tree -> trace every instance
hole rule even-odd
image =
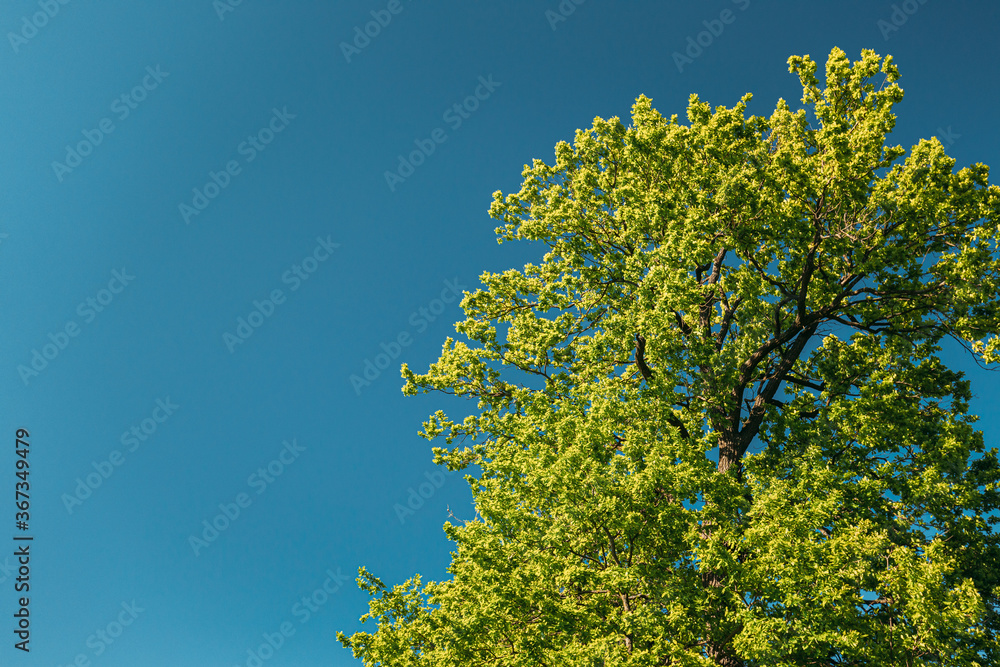
[[[435,461],[455,470],[478,464],[480,476],[470,475],[476,518],[444,529],[456,545],[447,581],[422,584],[419,576],[391,589],[362,567],[358,583],[372,595],[368,615],[378,629],[337,638],[368,666],[855,665],[1000,665],[1000,539],[996,533],[1000,463],[969,415],[970,383],[937,356],[947,340],[959,342],[982,366],[1000,362],[1000,260],[997,245],[1000,187],[988,184],[988,166],[976,164],[957,171],[938,139],[922,140],[909,150],[884,144],[903,94],[896,65],[866,49],[854,64],[837,48],[827,60],[824,90],[809,55],[788,60],[802,84],[805,109],[794,111],[781,99],[770,118],[746,116],[747,95],[731,110],[690,97],[687,126],[658,114],[646,97],[637,98],[629,128],[613,117],[556,146],[554,166],[535,159],[516,195],[496,193],[490,210],[501,241],[531,240],[549,247],[540,264],[480,277],[484,286],[461,302],[467,318],[455,327],[470,343],[447,339],[439,360],[420,376],[404,365],[405,394],[436,391],[478,400],[476,414],[455,420],[438,411],[425,423],[422,435],[450,446],[434,448]]]

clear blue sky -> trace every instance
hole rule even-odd
[[[8,0],[0,11],[0,314],[0,431],[9,447],[0,459],[0,546],[13,544],[14,430],[30,431],[31,654],[13,649],[14,558],[0,561],[0,665],[225,666],[255,664],[248,654],[282,629],[291,630],[263,665],[311,667],[360,664],[335,641],[336,630],[355,630],[368,600],[352,581],[360,564],[392,584],[418,572],[442,578],[450,549],[440,527],[449,515],[471,517],[469,489],[459,476],[435,479],[429,444],[415,435],[427,413],[462,407],[440,396],[403,398],[398,365],[426,369],[461,315],[451,290],[474,289],[477,275],[537,260],[537,249],[496,243],[488,208],[494,190],[515,191],[525,162],[552,159],[553,147],[598,116],[626,118],[636,96],[646,94],[663,114],[683,113],[690,93],[726,106],[752,91],[752,113],[768,114],[780,96],[797,105],[801,92],[785,63],[789,55],[808,53],[822,62],[834,45],[856,58],[864,47],[895,56],[906,93],[894,138],[907,147],[923,136],[939,135],[959,164],[1000,164],[997,122],[1000,7],[989,1],[908,0],[895,17],[890,2],[584,2],[558,23],[559,0],[490,2],[289,2],[186,0],[159,3]],[[988,441],[998,440],[994,379],[961,360],[972,379]],[[680,72],[673,56],[707,27],[723,30]],[[385,179],[417,142],[435,150],[404,179]],[[343,51],[374,13],[388,23],[357,52]],[[401,520],[393,508],[426,481],[424,506]],[[394,357],[386,370],[368,369],[370,385],[351,384],[383,350]],[[203,520],[226,527],[210,542],[193,546],[189,536],[205,537]],[[444,113],[478,91],[473,111]]]

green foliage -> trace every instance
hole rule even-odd
[[[1000,540],[994,528],[1000,478],[997,448],[987,448],[968,411],[970,385],[936,356],[945,337],[963,344],[983,365],[1000,361],[1000,262],[997,250],[1000,192],[981,163],[959,170],[936,139],[922,140],[909,151],[884,143],[903,93],[893,61],[865,50],[857,63],[836,48],[827,60],[825,89],[809,56],[788,60],[802,82],[805,109],[794,111],[781,99],[770,118],[746,116],[747,95],[731,110],[691,98],[686,125],[659,115],[644,96],[635,101],[630,124],[596,118],[593,127],[556,146],[554,165],[533,161],[517,194],[495,194],[491,209],[500,241],[537,240],[550,249],[539,264],[480,277],[484,287],[462,300],[467,319],[455,327],[470,343],[450,339],[426,375],[403,368],[406,394],[435,391],[478,399],[477,412],[458,421],[439,411],[424,424],[424,437],[445,439],[434,459],[452,469],[480,465],[480,478],[470,476],[477,518],[444,528],[456,545],[448,581],[422,585],[418,577],[390,590],[364,569],[358,582],[370,593],[375,632],[337,637],[367,664],[427,666],[796,665],[1000,665]]]

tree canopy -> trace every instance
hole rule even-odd
[[[1000,498],[998,453],[973,426],[971,383],[941,360],[942,345],[957,342],[984,367],[1000,361],[999,187],[988,183],[988,167],[978,163],[959,170],[935,137],[906,149],[885,144],[903,94],[893,60],[865,49],[855,63],[835,48],[826,62],[825,88],[809,55],[788,59],[803,88],[802,110],[779,100],[770,118],[746,115],[749,94],[732,108],[710,106],[692,94],[685,124],[656,112],[646,97],[636,99],[630,124],[602,119],[555,148],[555,162],[526,165],[519,193],[496,193],[490,210],[500,241],[533,240],[549,248],[540,263],[481,277],[482,287],[462,300],[466,319],[455,326],[467,342],[448,338],[438,361],[421,375],[403,365],[404,393],[439,392],[477,400],[476,411],[462,418],[435,412],[421,433],[448,446],[434,448],[435,461],[455,470],[469,467],[476,518],[444,529],[456,546],[446,581],[424,583],[419,576],[391,588],[362,567],[358,583],[372,595],[368,619],[378,628],[337,638],[368,666],[601,666],[1000,665],[1000,539],[994,527]]]

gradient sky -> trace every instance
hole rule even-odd
[[[11,447],[0,461],[0,544],[13,544],[14,432],[30,431],[32,653],[13,649],[14,559],[0,560],[0,665],[56,665],[228,667],[247,663],[267,635],[293,629],[263,665],[309,667],[361,664],[335,641],[336,630],[357,630],[368,599],[353,583],[359,564],[393,585],[418,572],[431,579],[443,577],[450,546],[440,528],[449,515],[471,518],[470,493],[459,475],[438,479],[428,443],[415,435],[422,421],[438,407],[457,414],[465,407],[442,396],[402,397],[399,364],[425,371],[461,314],[451,290],[475,289],[478,275],[538,260],[537,247],[497,243],[487,209],[493,192],[517,190],[522,166],[537,157],[551,163],[554,145],[599,117],[627,117],[634,98],[644,93],[663,114],[684,114],[689,94],[731,107],[745,91],[755,93],[750,112],[767,115],[781,96],[797,107],[802,92],[785,62],[792,54],[810,54],[822,63],[835,45],[856,59],[864,47],[895,56],[906,92],[893,140],[906,146],[936,134],[960,164],[1000,164],[997,124],[1000,5],[983,1],[765,3],[761,0],[685,2],[571,0],[534,2],[244,1],[236,6],[205,0],[152,3],[8,0],[0,11],[0,183],[0,430]],[[948,356],[971,377],[988,442],[998,441],[995,379],[955,354]],[[400,183],[385,180],[417,140],[435,151]],[[681,72],[674,59],[706,25],[724,28]],[[373,16],[392,19],[354,53],[342,48]],[[428,500],[402,521],[394,508],[423,483]],[[227,527],[196,553],[189,539],[214,520]],[[370,385],[351,385],[385,348],[393,358],[385,371],[369,367]],[[96,143],[73,168],[55,168],[80,141]],[[444,112],[479,91],[481,100],[466,118]],[[89,475],[101,483],[82,502],[66,504]],[[238,518],[218,520],[221,505]]]

